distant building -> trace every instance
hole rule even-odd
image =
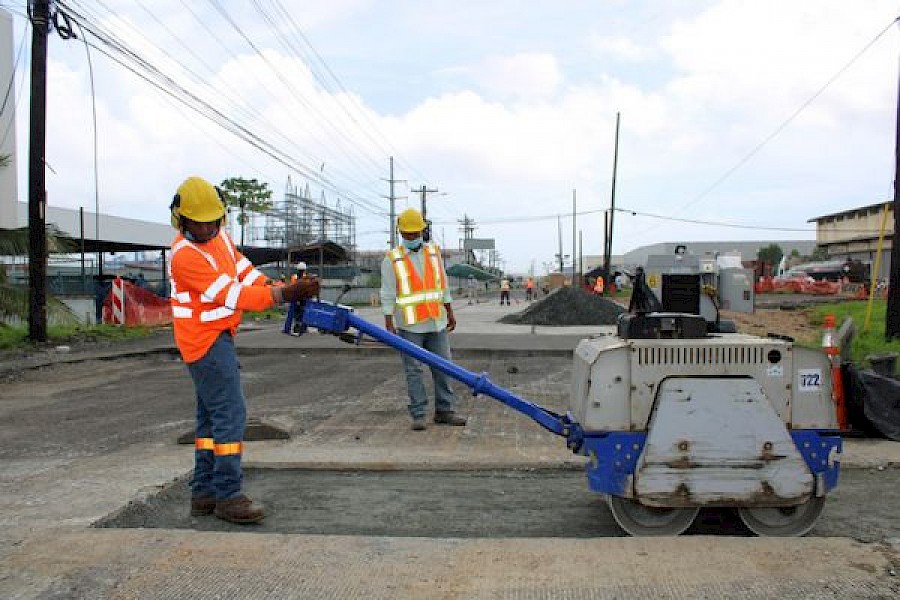
[[[817,245],[825,249],[828,258],[836,260],[853,260],[863,262],[874,268],[878,243],[882,222],[886,223],[885,228],[880,267],[876,277],[888,280],[890,272],[890,257],[894,233],[894,220],[892,203],[888,201],[816,217],[808,221],[816,224],[816,233]],[[884,216],[885,205],[888,210]]]
[[[730,255],[739,254],[745,265],[756,260],[760,249],[776,244],[780,247],[785,254],[790,255],[795,250],[802,256],[811,256],[816,246],[816,241],[810,240],[767,240],[763,241],[701,241],[663,242],[637,248],[624,254],[621,259],[621,263],[612,262],[628,269],[646,265],[648,257],[652,255],[670,255],[675,253],[676,246],[684,245],[688,253],[700,256],[705,255]]]

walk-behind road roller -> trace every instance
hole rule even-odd
[[[791,340],[709,332],[706,321],[698,315],[656,312],[633,315],[620,321],[618,334],[582,340],[576,348],[568,413],[561,415],[534,404],[492,383],[485,374],[475,374],[355,315],[350,307],[308,300],[302,317],[306,325],[346,336],[350,327],[436,368],[470,387],[474,395],[485,394],[532,418],[544,428],[565,438],[569,449],[588,458],[586,469],[590,489],[606,496],[612,515],[625,531],[636,536],[679,535],[690,526],[702,507],[735,507],[746,526],[756,534],[766,536],[796,536],[808,533],[821,513],[827,494],[837,485],[841,445],[832,393],[830,361],[822,351],[798,347]]]

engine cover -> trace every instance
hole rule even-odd
[[[613,336],[603,336],[582,340],[575,350],[569,411],[586,432],[646,431],[662,385],[669,378],[707,378],[719,380],[722,387],[735,378],[745,378],[756,382],[774,412],[787,428],[837,430],[837,425],[828,358],[821,350],[798,347],[789,341],[738,334],[715,334],[702,339],[623,339]]]

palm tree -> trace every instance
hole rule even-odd
[[[0,326],[5,326],[9,319],[27,321],[29,312],[29,290],[20,286],[15,286],[9,283],[6,270],[0,266]],[[18,256],[27,255],[29,250],[29,235],[27,227],[12,229],[0,229],[0,256]],[[55,298],[48,297],[47,309],[49,319],[56,322],[73,322],[76,318],[67,305]],[[55,225],[49,225],[46,229],[48,252],[64,253],[73,251],[72,245],[66,240],[62,238],[61,233]],[[0,155],[0,169],[10,164],[10,155]]]

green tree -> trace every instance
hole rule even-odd
[[[12,318],[27,321],[29,313],[29,288],[12,285],[9,281],[5,264],[0,263],[0,327],[7,326],[6,321]],[[29,249],[29,235],[27,227],[13,229],[0,229],[0,257],[7,257],[28,255]],[[74,247],[61,237],[61,232],[53,224],[46,227],[48,252],[71,252]],[[54,298],[48,298],[48,317],[58,322],[72,322],[75,318],[68,306]],[[10,165],[10,155],[0,155],[0,169]]]
[[[783,251],[778,244],[774,243],[759,249],[757,258],[759,262],[771,265],[778,265],[783,255]]]
[[[829,256],[827,250],[824,246],[816,246],[810,258],[814,261],[825,261],[829,259]]]
[[[268,183],[261,183],[256,179],[247,179],[240,177],[232,177],[221,182],[220,187],[226,206],[235,207],[240,210],[237,221],[241,226],[241,236],[240,245],[244,247],[244,232],[245,226],[250,220],[246,212],[264,212],[272,209],[273,205],[271,199],[272,191],[268,189]]]

